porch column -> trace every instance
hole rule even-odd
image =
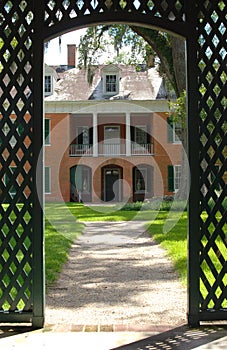
[[[97,114],[95,111],[93,114],[93,157],[98,157],[98,135],[97,118]]]
[[[130,156],[131,154],[131,139],[130,122],[130,113],[127,112],[126,115],[126,156]]]

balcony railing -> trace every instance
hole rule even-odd
[[[126,156],[126,145],[125,143],[113,144],[108,144],[101,142],[98,146],[98,156],[115,156],[122,155]],[[93,145],[91,144],[71,144],[70,147],[70,156],[78,157],[83,156],[89,156],[89,157],[93,156]],[[132,142],[131,143],[131,154],[128,156],[146,155],[150,155],[154,154],[153,144],[139,144]]]
[[[133,142],[131,144],[131,155],[147,155],[152,154],[154,153],[153,144],[148,143],[144,144],[140,144]]]
[[[71,144],[70,147],[70,156],[93,156],[93,145],[91,144]]]
[[[119,155],[124,155],[125,153],[125,144],[121,143],[110,144],[106,143],[99,143],[99,155],[106,156],[110,156],[110,155],[114,156]]]

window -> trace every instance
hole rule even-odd
[[[87,126],[81,126],[83,127],[78,127],[77,130],[77,144],[84,145],[88,145],[89,143],[89,127]]]
[[[51,193],[50,175],[50,167],[45,167],[45,192],[46,194]]]
[[[172,165],[168,166],[168,191],[171,192],[176,192],[179,190],[181,182],[181,165]]]
[[[167,126],[168,142],[171,143],[181,143],[182,133],[182,126],[180,122],[174,122],[171,118],[167,118]]]
[[[117,79],[116,75],[106,75],[106,92],[108,93],[113,92],[117,92],[117,88],[116,83],[117,85]]]
[[[138,144],[147,144],[147,126],[143,126],[145,125],[141,126],[136,126],[134,130],[135,130],[135,142]]]
[[[45,76],[45,95],[48,95],[52,93],[52,83],[51,76]]]
[[[175,165],[174,168],[174,187],[175,191],[178,191],[180,189],[181,179],[181,165]]]
[[[138,193],[145,193],[147,190],[147,168],[136,168],[135,171],[135,175],[134,179],[135,183],[134,184],[135,192]]]
[[[50,143],[50,119],[45,119],[45,145],[49,145]]]
[[[82,173],[82,192],[86,192],[90,193],[90,168],[84,167],[83,166]]]

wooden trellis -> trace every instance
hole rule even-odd
[[[0,111],[0,197],[1,201],[0,210],[1,225],[0,234],[0,322],[31,322],[36,327],[42,327],[44,320],[43,226],[43,187],[42,178],[43,110],[43,47],[44,41],[67,31],[101,23],[128,23],[170,31],[185,38],[187,47],[188,132],[191,181],[189,205],[189,228],[188,319],[190,324],[197,324],[203,320],[226,320],[227,308],[226,219],[225,208],[227,155],[226,144],[227,103],[226,68],[227,61],[226,46],[226,30],[227,6],[224,1],[150,0],[39,0],[1,0],[0,5],[0,96],[1,100]]]

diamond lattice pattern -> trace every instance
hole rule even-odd
[[[0,88],[1,103],[0,118],[0,204],[0,313],[31,311],[32,304],[31,300],[32,294],[32,210],[32,158],[32,78],[31,74],[32,68],[32,36],[30,26],[33,19],[32,13],[29,9],[28,2],[24,1],[1,1],[0,23],[1,27],[0,48],[0,69],[1,73]]]
[[[145,16],[152,16],[166,19],[166,20],[183,22],[185,18],[184,0],[175,1],[171,0],[145,0],[147,1],[139,0],[80,0],[76,1],[60,0],[50,0],[46,1],[45,14],[45,25],[48,27],[53,26],[59,22],[68,21],[71,19],[80,18],[86,16],[98,16],[110,12],[116,12],[125,14],[130,13],[141,14]]]
[[[199,61],[198,63],[200,71],[199,81],[200,97],[200,147],[201,151],[200,156],[200,167],[201,179],[200,188],[201,202],[200,225],[201,232],[200,279],[200,305],[202,311],[208,309],[219,310],[227,307],[227,297],[226,293],[227,283],[227,225],[226,220],[227,214],[226,210],[227,157],[227,85],[226,62],[227,62],[226,35],[227,8],[226,3],[218,0],[215,10],[210,1],[206,1],[204,5],[200,3],[200,13],[198,25],[199,31]]]

